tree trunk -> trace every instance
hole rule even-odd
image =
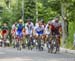
[[[37,1],[39,0],[35,0],[36,2],[36,23],[38,20],[38,8]]]
[[[67,27],[66,28],[67,24],[64,19],[65,17],[65,13],[66,15],[65,11],[65,7],[63,2],[61,2],[61,10],[62,22],[62,33],[63,31],[62,38],[62,44],[64,48],[65,43],[64,45],[67,35],[66,34],[66,30],[65,30]]]
[[[22,20],[24,20],[24,0],[22,0]]]

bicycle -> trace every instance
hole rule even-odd
[[[34,44],[32,35],[27,35],[27,45],[29,50],[32,50],[34,48]]]
[[[47,44],[48,52],[49,54],[51,52],[50,48],[51,50],[51,37],[49,33],[47,40]]]
[[[56,34],[52,35],[51,46],[50,50],[52,54],[53,53],[58,53],[56,52],[60,50],[58,50],[59,48],[59,47],[56,35],[54,35]]]
[[[39,49],[39,51],[43,51],[44,41],[42,39],[42,35],[38,35],[37,44],[36,49]]]
[[[8,33],[5,29],[4,31],[5,31],[7,32],[3,34],[2,37],[2,47],[5,47],[6,46],[7,36],[8,38]]]
[[[21,50],[22,46],[21,41],[22,41],[22,37],[18,36],[17,35],[16,46],[17,50]]]

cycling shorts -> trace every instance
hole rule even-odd
[[[22,31],[16,31],[16,35],[20,37],[24,36],[23,35]]]
[[[43,35],[44,32],[42,31],[37,31],[35,32],[39,35]]]
[[[7,32],[7,30],[2,30],[2,35],[5,35]]]

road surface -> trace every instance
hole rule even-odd
[[[22,49],[21,51],[17,51],[17,49],[16,48],[12,48],[6,47],[8,48],[0,48],[0,61],[75,61],[75,54],[65,53],[67,52],[60,51],[60,53],[54,54],[48,53],[47,50],[41,51],[39,51],[35,49],[31,50],[33,51],[26,49]]]

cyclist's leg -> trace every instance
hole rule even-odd
[[[20,34],[19,31],[16,31],[16,47],[19,48],[19,41],[20,39],[19,40],[20,36],[19,38]]]
[[[49,35],[46,34],[42,35],[42,39],[44,42],[45,43],[46,43],[48,36]]]
[[[2,34],[2,47],[4,47],[4,34]]]
[[[35,33],[36,45],[36,49],[39,49],[39,37],[38,33]]]
[[[26,43],[24,42],[26,42],[25,38],[26,40],[26,36],[27,35],[23,34],[22,41],[22,47],[25,48],[26,47]]]
[[[23,33],[21,31],[19,34],[19,40],[20,48],[22,48],[23,40]]]
[[[11,33],[12,38],[11,36],[12,40],[12,45],[15,49],[15,41],[16,41],[15,37],[15,33]]]
[[[4,48],[6,43],[7,32],[2,31],[4,32],[2,32],[2,37],[3,41],[2,44]]]
[[[59,51],[60,45],[60,34],[57,30],[56,32],[56,37],[57,47],[57,51]]]

